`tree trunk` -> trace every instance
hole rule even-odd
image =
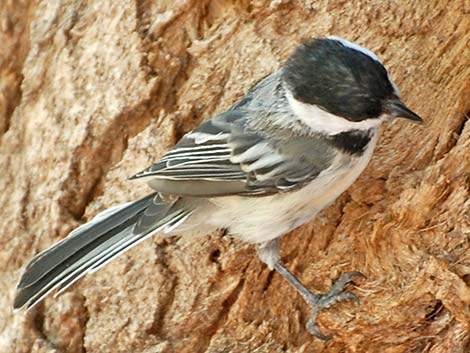
[[[44,1],[5,0],[0,3],[0,208],[0,352],[385,352],[469,352],[470,346],[470,95],[470,4],[463,0],[346,1],[342,0],[255,1],[61,0]],[[283,238],[282,255],[289,268],[315,291],[325,291],[343,271],[358,270],[369,276],[352,289],[362,300],[359,306],[347,301],[321,313],[319,320],[322,330],[335,338],[325,343],[311,336],[304,327],[311,310],[285,280],[258,261],[254,248],[216,233],[208,237],[154,238],[146,241],[91,276],[87,277],[56,298],[50,296],[31,312],[12,312],[13,291],[23,268],[32,256],[66,236],[72,229],[108,207],[147,194],[148,186],[125,180],[157,159],[181,137],[202,121],[230,107],[256,80],[277,69],[303,39],[334,34],[359,43],[378,53],[399,86],[404,101],[427,121],[423,127],[399,121],[386,125],[370,166],[354,185],[314,221]]]

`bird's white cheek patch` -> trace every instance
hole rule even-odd
[[[329,135],[333,135],[353,130],[362,130],[366,131],[372,128],[377,128],[382,123],[382,119],[379,118],[369,119],[357,122],[353,122],[325,111],[317,106],[312,105],[301,102],[294,98],[290,92],[285,92],[290,105],[297,118],[307,125],[313,130],[317,132]]]

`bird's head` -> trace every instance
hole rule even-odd
[[[352,128],[356,125],[365,127],[377,125],[384,120],[392,118],[404,118],[419,123],[423,123],[422,119],[412,111],[401,101],[398,89],[382,63],[374,53],[358,45],[337,37],[316,38],[300,46],[289,59],[283,70],[283,78],[291,100],[291,104],[302,111],[308,108],[320,110],[324,113],[342,121]]]

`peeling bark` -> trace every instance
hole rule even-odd
[[[152,1],[8,0],[0,3],[0,190],[0,352],[450,352],[470,351],[470,123],[470,24],[469,9],[464,1],[299,1]],[[397,83],[407,104],[428,122],[422,128],[398,121],[386,126],[371,164],[357,182],[315,221],[296,230],[282,240],[283,259],[314,290],[325,291],[343,271],[360,270],[369,277],[352,290],[361,297],[361,306],[344,302],[322,313],[319,320],[324,331],[335,335],[335,339],[324,343],[312,337],[304,328],[310,310],[289,284],[258,261],[253,248],[221,235],[148,240],[56,298],[51,297],[29,313],[11,311],[12,297],[23,266],[37,253],[67,235],[69,231],[107,207],[141,196],[148,191],[145,185],[127,182],[126,178],[156,160],[186,132],[214,114],[224,111],[260,78],[278,68],[302,39],[335,34],[369,47],[381,57]]]

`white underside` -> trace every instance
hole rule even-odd
[[[229,228],[231,234],[245,241],[256,243],[261,243],[274,239],[311,220],[322,210],[327,207],[354,182],[369,163],[379,135],[380,130],[376,129],[372,138],[365,151],[361,157],[355,157],[339,154],[330,168],[326,169],[310,184],[295,192],[280,194],[264,197],[241,197],[237,196],[214,198],[209,200],[215,207],[206,222],[210,226]]]

